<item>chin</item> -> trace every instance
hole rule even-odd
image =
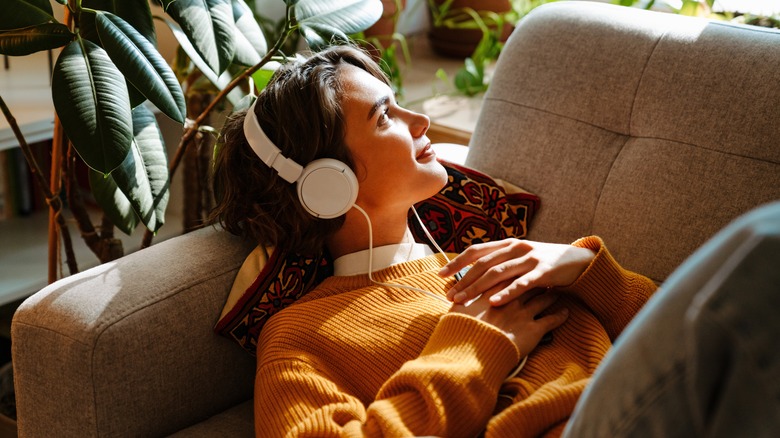
[[[448,175],[446,170],[442,164],[435,160],[432,164],[431,173],[431,180],[430,185],[426,184],[426,187],[430,187],[429,193],[422,199],[420,201],[427,199],[435,195],[441,191],[445,186],[448,182]]]

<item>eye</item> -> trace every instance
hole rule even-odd
[[[378,119],[377,124],[378,127],[381,127],[385,125],[390,122],[389,109],[389,107],[385,107]]]

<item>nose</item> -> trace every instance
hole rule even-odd
[[[408,111],[409,115],[408,123],[410,132],[414,138],[418,138],[425,135],[430,126],[430,119],[427,115],[419,113],[412,111]]]

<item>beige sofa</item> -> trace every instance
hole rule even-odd
[[[622,264],[662,282],[693,250],[739,214],[780,196],[780,32],[704,21],[607,5],[576,2],[543,5],[526,18],[505,45],[465,163],[539,194],[543,204],[531,228],[531,239],[566,243],[588,234],[601,235]],[[12,329],[19,432],[22,437],[157,436],[252,436],[253,359],[230,341],[211,332],[235,275],[250,247],[224,232],[207,227],[55,283],[29,298],[16,312]]]

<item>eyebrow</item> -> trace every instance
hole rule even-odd
[[[367,121],[372,119],[379,108],[385,105],[389,102],[391,96],[387,95],[378,99],[372,106],[368,113]]]

